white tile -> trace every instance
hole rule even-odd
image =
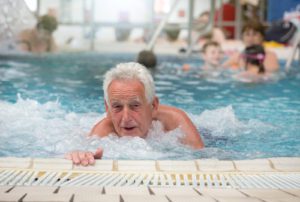
[[[138,161],[124,160],[120,160],[116,162],[117,166],[117,170],[120,171],[142,171],[140,172],[147,171],[156,171],[156,162],[154,161],[150,161],[142,160]]]
[[[280,157],[278,158],[271,158],[269,159],[272,163],[275,169],[281,171],[300,171],[300,158],[298,157]]]
[[[273,198],[266,198],[268,199],[263,198],[261,199],[265,202],[300,202],[300,198],[296,197],[289,197],[285,198],[281,198],[279,199]]]
[[[219,197],[218,202],[261,202],[263,201],[256,198],[246,197],[228,197],[226,198],[220,198]]]
[[[26,194],[24,193],[0,193],[0,202],[18,202],[19,200],[20,199]]]
[[[122,197],[124,201],[125,202],[169,202],[165,196],[146,195],[122,195]]]
[[[32,163],[32,158],[24,158],[8,157],[1,157],[0,160],[0,168],[30,168]]]
[[[157,161],[159,170],[162,171],[174,171],[174,172],[178,171],[189,172],[193,172],[197,171],[196,163],[193,161],[170,161],[166,160],[164,161]]]
[[[204,189],[194,188],[198,191],[203,195],[206,196],[210,196],[217,199],[222,198],[232,198],[237,197],[241,198],[245,197],[246,198],[247,196],[239,191],[235,189]]]
[[[0,193],[4,193],[12,188],[14,186],[0,186]]]
[[[179,195],[186,196],[199,196],[199,194],[191,187],[150,187],[151,191],[155,194],[153,195],[166,195],[170,196],[174,195],[175,196]]]
[[[14,187],[9,193],[35,193],[46,194],[50,194],[54,193],[54,192],[57,188],[58,187],[44,186],[16,186],[18,187]]]
[[[66,194],[87,195],[91,195],[102,194],[103,188],[101,187],[60,187],[59,191],[58,189],[58,194]]]
[[[95,164],[93,165],[87,166],[77,165],[73,165],[73,170],[78,170],[95,171],[113,171],[113,160],[95,160]]]
[[[256,159],[252,160],[244,160],[234,161],[234,163],[236,167],[237,170],[242,171],[274,171],[274,169],[272,168],[270,163],[268,159]]]
[[[300,197],[300,189],[285,189],[282,191],[286,192],[290,193],[290,194],[295,196]]]
[[[150,193],[148,189],[148,187],[105,187],[104,190],[105,190],[105,194],[109,195],[113,194],[120,195],[124,194],[127,195],[150,195]]]
[[[23,202],[69,202],[72,196],[71,194],[66,195],[60,194],[52,194],[34,193],[28,193],[22,201]]]
[[[287,198],[291,197],[291,195],[280,190],[276,189],[240,189],[240,191],[246,194],[251,197],[263,198],[266,199],[270,198],[274,199]]]
[[[198,196],[183,196],[167,195],[168,198],[173,202],[216,202],[216,200],[210,197]]]
[[[82,195],[84,194],[75,194],[73,202],[120,202],[120,196],[118,195],[108,195],[94,194],[92,195],[88,194]]]
[[[215,159],[198,159],[200,160],[196,160],[197,166],[198,164],[199,171],[235,171],[235,169],[234,165],[232,161],[223,161]]]
[[[64,159],[46,158],[35,158],[37,159],[33,159],[33,169],[50,170],[71,170],[73,166],[73,165],[72,161]]]

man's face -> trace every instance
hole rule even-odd
[[[261,45],[263,42],[263,37],[261,33],[251,29],[246,29],[242,35],[243,41],[246,47],[253,45]]]
[[[131,136],[146,137],[148,131],[151,125],[154,114],[157,109],[158,105],[158,100],[156,97],[152,103],[148,103],[145,96],[145,90],[144,86],[141,82],[137,80],[124,81],[115,80],[111,82],[108,88],[108,95],[109,103],[105,103],[106,107],[107,116],[112,120],[113,125],[116,132],[119,136]]]
[[[221,50],[220,47],[216,46],[208,46],[205,51],[205,53],[203,53],[203,59],[208,63],[213,66],[218,67],[220,66],[220,63],[223,55]]]

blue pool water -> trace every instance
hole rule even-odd
[[[292,71],[288,74],[280,73],[270,81],[263,83],[243,83],[232,80],[229,73],[213,78],[200,78],[198,72],[182,72],[180,68],[183,64],[188,62],[194,66],[201,66],[201,61],[197,58],[188,59],[171,56],[159,56],[159,65],[157,70],[153,72],[160,103],[179,107],[187,112],[202,135],[206,148],[201,151],[196,151],[179,143],[176,139],[183,134],[176,130],[164,135],[156,122],[147,139],[125,137],[119,138],[112,136],[105,138],[87,138],[86,136],[95,123],[101,119],[104,115],[102,84],[103,74],[110,68],[121,62],[126,62],[135,60],[136,55],[126,54],[110,55],[90,53],[76,53],[72,54],[44,55],[37,56],[27,55],[0,56],[0,156],[11,156],[56,157],[75,149],[87,149],[93,151],[99,146],[104,148],[104,158],[111,159],[183,159],[206,158],[231,159],[248,159],[287,156],[300,156],[300,65],[295,63]]]

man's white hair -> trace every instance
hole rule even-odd
[[[148,70],[142,65],[138,63],[132,62],[128,62],[130,63],[121,63],[107,72],[106,72],[103,84],[104,97],[107,103],[109,103],[108,92],[108,88],[112,81],[115,80],[137,80],[141,82],[144,86],[145,90],[145,94],[146,98],[149,103],[152,102],[155,96],[155,87],[154,82],[152,76]]]

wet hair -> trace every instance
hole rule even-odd
[[[104,97],[107,103],[109,103],[108,92],[108,88],[112,81],[115,80],[137,80],[141,82],[144,86],[145,90],[145,94],[146,98],[149,103],[152,102],[155,96],[155,87],[153,79],[151,73],[142,65],[138,63],[134,62],[130,62],[128,63],[121,63],[119,64],[115,67],[106,72],[104,79],[103,84]]]
[[[246,32],[248,30],[253,30],[260,33],[264,38],[265,36],[265,28],[262,23],[261,23],[257,21],[250,21],[248,22],[244,25],[242,29],[242,33]]]
[[[44,15],[40,17],[38,21],[37,26],[38,29],[42,29],[46,30],[50,33],[54,32],[57,29],[58,23],[55,17],[48,15]]]
[[[143,65],[148,68],[155,68],[155,67],[157,63],[156,57],[154,53],[150,50],[144,50],[139,53],[137,58],[137,62]]]
[[[220,47],[220,44],[218,42],[212,41],[207,41],[202,47],[201,52],[204,53],[205,53],[208,47],[211,46]]]
[[[253,46],[246,47],[242,55],[245,60],[246,64],[246,68],[248,64],[252,64],[258,66],[259,70],[259,73],[263,73],[265,72],[265,68],[263,63],[265,58],[265,51],[263,46],[259,45],[251,45]]]

